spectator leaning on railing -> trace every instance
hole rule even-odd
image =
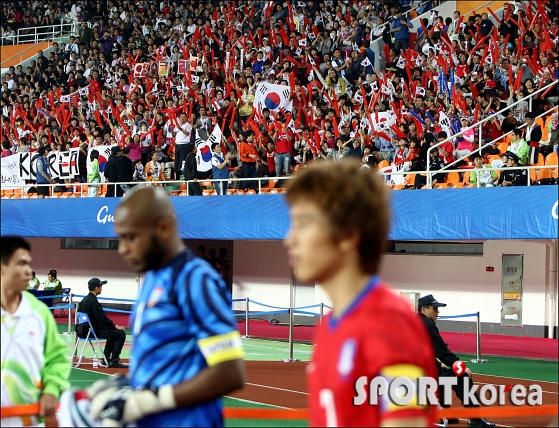
[[[70,40],[24,70],[14,70],[2,76],[2,141],[10,142],[12,153],[77,140],[77,135],[90,129],[89,148],[110,143],[111,138],[122,147],[139,141],[150,141],[142,159],[144,166],[151,148],[175,159],[175,178],[179,178],[186,154],[179,144],[198,143],[195,129],[203,141],[219,126],[222,153],[238,152],[239,132],[252,132],[256,147],[268,144],[282,121],[292,135],[281,162],[289,155],[288,170],[303,160],[308,163],[320,157],[321,143],[342,138],[342,144],[364,130],[366,146],[377,159],[392,162],[396,149],[390,141],[445,132],[449,138],[460,132],[462,118],[473,124],[493,113],[495,117],[482,131],[482,142],[476,132],[470,148],[458,147],[464,136],[459,136],[438,154],[448,162],[454,151],[459,157],[523,123],[526,111],[519,105],[507,113],[500,111],[506,104],[530,94],[557,78],[557,10],[538,4],[522,13],[507,5],[498,25],[490,26],[492,14],[463,18],[456,12],[448,23],[434,11],[415,28],[410,28],[408,18],[392,3],[375,3],[364,0],[345,2],[326,0],[322,2],[180,2],[176,5],[139,3],[138,7],[110,1],[102,11],[96,5],[61,3],[59,12],[38,1],[23,11],[23,17],[48,14],[75,24]],[[554,86],[531,101],[538,114],[556,102]],[[293,108],[281,111],[273,107],[270,114],[263,109],[276,106],[276,88],[270,84],[282,85]],[[184,139],[176,134],[179,122],[195,127]],[[380,53],[369,49],[377,35],[387,43]],[[410,31],[421,33],[418,44],[407,46]],[[260,103],[257,90],[266,91],[266,103]],[[377,67],[380,56],[387,64],[386,70]],[[418,2],[405,2],[405,7],[415,8]],[[258,166],[258,175],[269,168]],[[230,166],[235,175],[239,163]],[[207,178],[208,169],[197,174]],[[380,22],[388,22],[383,28],[377,28]],[[419,7],[435,6],[433,1]],[[535,152],[538,141],[531,142]],[[199,149],[198,159],[206,153]]]

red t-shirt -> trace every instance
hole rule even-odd
[[[369,405],[369,395],[363,405],[355,406],[352,400],[356,397],[355,382],[362,376],[366,376],[368,383],[375,377],[381,375],[385,378],[403,376],[411,378],[419,376],[437,376],[432,345],[424,325],[412,311],[408,303],[396,295],[393,290],[381,282],[375,276],[341,318],[333,319],[329,314],[317,329],[313,359],[308,368],[308,380],[310,396],[310,426],[380,426],[382,421],[396,417],[427,417],[427,427],[434,423],[435,406],[418,407],[412,405],[397,407],[380,398],[377,406]]]
[[[450,153],[446,156],[445,156],[439,151],[439,156],[444,163],[448,164],[454,161],[453,153],[454,149],[453,144],[449,141],[447,141],[447,142],[439,146],[439,149],[441,148]]]
[[[276,153],[290,153],[291,151],[291,144],[287,137],[289,137],[287,133],[281,129],[279,129],[278,132],[276,143]]]

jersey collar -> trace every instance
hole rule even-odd
[[[377,287],[380,282],[380,278],[377,274],[370,277],[369,281],[365,287],[358,294],[353,301],[339,317],[331,316],[329,320],[329,327],[331,330],[335,329],[340,322],[345,318],[351,314],[364,299],[365,296],[373,291]]]

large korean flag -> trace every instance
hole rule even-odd
[[[257,85],[253,106],[260,111],[265,108],[267,108],[271,111],[276,112],[280,109],[288,112],[292,112],[292,103],[289,99],[290,95],[290,87],[288,86],[273,84],[265,82]]]
[[[208,140],[203,140],[200,136],[197,129],[196,134],[195,144],[197,148],[196,159],[197,157],[197,172],[206,172],[212,169],[211,161],[212,155],[211,147],[211,143],[217,139],[216,130],[218,128],[219,136],[219,141],[221,141],[221,132],[216,125],[214,131]]]
[[[101,178],[101,183],[106,182],[104,174],[105,168],[109,158],[111,154],[111,148],[117,145],[104,145],[100,146],[96,146],[88,148],[88,154],[86,163],[88,171],[90,170],[91,160],[90,155],[93,150],[97,150],[99,153],[98,164],[99,162],[99,170]]]

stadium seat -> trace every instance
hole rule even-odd
[[[538,159],[536,163],[528,163],[528,165],[533,166],[542,166],[545,164],[545,160],[542,153],[538,153]]]
[[[438,189],[450,188],[450,184],[448,183],[435,183],[434,187]]]
[[[464,188],[466,184],[465,182],[460,182],[458,183],[454,183],[452,186],[452,188]]]
[[[187,186],[186,182],[181,182],[180,185],[180,191],[185,191],[187,190]]]
[[[532,184],[537,182],[537,170],[535,169],[531,169],[529,170],[530,174],[530,179]]]
[[[384,159],[380,162],[379,163],[377,169],[380,170],[383,168],[388,167],[389,165],[388,161]]]
[[[252,189],[248,189],[245,193],[246,194],[257,194],[256,190]]]
[[[499,160],[501,159],[501,155],[488,155],[487,157],[487,161],[490,165],[491,163],[491,162],[495,160]]]
[[[507,142],[503,142],[505,143],[500,143],[498,146],[500,153],[501,154],[505,153],[508,149],[509,147],[509,143]]]
[[[558,165],[558,156],[555,152],[551,152],[553,153],[548,154],[545,159],[545,165]]]
[[[458,172],[451,172],[447,174],[446,183],[451,184],[461,183],[460,182],[460,176]]]
[[[72,354],[70,358],[71,363],[73,364],[74,360],[77,356],[79,344],[83,343],[82,349],[77,362],[73,367],[75,368],[79,367],[82,361],[85,350],[88,343],[90,344],[95,356],[101,364],[108,368],[108,362],[105,357],[104,353],[103,353],[99,344],[100,341],[107,340],[97,336],[92,326],[88,314],[81,312],[77,312],[77,321],[76,325],[87,324],[89,328],[85,338],[76,337],[76,343]],[[93,344],[97,344],[97,347]],[[99,351],[99,356],[97,352],[97,351]]]
[[[539,182],[543,179],[550,179],[552,176],[552,170],[548,168],[542,168],[538,170],[537,175],[536,181]]]

